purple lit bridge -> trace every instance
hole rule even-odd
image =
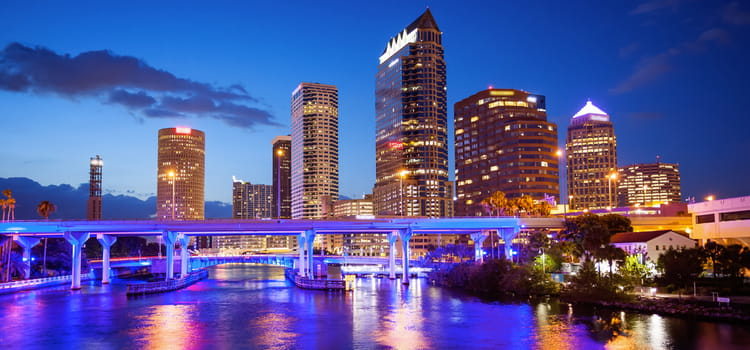
[[[474,243],[476,260],[482,260],[482,243],[488,236],[488,231],[496,231],[505,242],[510,242],[519,232],[521,228],[562,228],[562,218],[471,217],[431,219],[407,217],[360,220],[214,220],[192,221],[130,220],[96,221],[17,221],[0,223],[0,237],[11,238],[24,249],[24,257],[28,259],[32,247],[39,243],[41,238],[65,238],[72,246],[72,289],[80,289],[81,275],[81,247],[90,237],[95,236],[103,247],[102,266],[102,283],[109,283],[110,249],[118,237],[137,236],[161,236],[166,247],[166,279],[174,278],[174,255],[175,245],[178,241],[181,247],[187,247],[191,236],[264,235],[296,235],[299,247],[298,273],[303,276],[311,277],[313,273],[313,241],[317,234],[339,234],[380,233],[387,234],[389,245],[389,270],[391,278],[395,278],[395,246],[398,238],[402,244],[402,276],[409,276],[409,241],[414,234],[468,234]],[[188,275],[189,259],[187,249],[180,249],[181,276]],[[510,257],[510,245],[505,244],[505,255]],[[405,277],[404,283],[409,283]]]

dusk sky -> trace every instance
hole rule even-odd
[[[750,93],[750,5],[746,2],[661,0],[641,2],[405,1],[366,1],[176,2],[169,4],[147,2],[5,1],[0,4],[0,177],[28,177],[44,185],[87,183],[89,158],[99,154],[105,160],[103,188],[108,193],[148,197],[156,193],[157,130],[182,125],[206,132],[206,200],[231,201],[232,175],[253,183],[271,184],[271,139],[290,133],[290,94],[301,81],[338,85],[340,113],[340,194],[351,198],[371,193],[374,182],[374,79],[379,57],[388,41],[429,7],[442,31],[448,75],[449,120],[453,118],[452,104],[488,87],[520,89],[547,96],[548,120],[559,124],[559,143],[562,147],[569,120],[589,99],[611,116],[617,137],[618,166],[654,162],[658,154],[663,162],[680,164],[683,196],[700,200],[710,193],[720,198],[750,195],[750,124],[745,101]]]

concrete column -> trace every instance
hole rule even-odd
[[[504,242],[504,248],[505,258],[508,260],[512,260],[511,251],[511,247],[512,241],[516,236],[521,229],[517,227],[506,227],[497,229],[499,237],[500,235]]]
[[[402,267],[403,271],[402,282],[404,284],[409,284],[409,257],[410,255],[409,242],[413,234],[412,230],[410,227],[404,230],[400,230],[399,233],[402,243]]]
[[[102,255],[102,284],[106,284],[110,283],[110,249],[112,245],[116,242],[117,238],[116,236],[100,234],[102,233],[97,233],[97,239],[101,245],[103,250]]]
[[[166,247],[166,273],[165,280],[171,280],[174,276],[174,249],[176,241],[177,236],[177,232],[169,231],[164,231],[162,234],[163,241]]]
[[[189,272],[189,266],[190,258],[188,252],[188,248],[190,237],[180,232],[177,236],[177,240],[179,241],[181,248],[180,252],[181,260],[181,275],[180,273],[181,278],[185,278]]]
[[[299,255],[298,268],[298,274],[301,276],[305,276],[305,246],[306,248],[305,240],[305,236],[302,232],[301,234],[299,234],[297,238],[298,242]]]
[[[81,289],[80,283],[81,281],[81,251],[82,245],[90,238],[90,233],[86,232],[65,232],[64,237],[72,246],[72,277],[71,290],[77,290]]]
[[[396,279],[395,269],[396,261],[396,242],[399,236],[397,230],[392,232],[388,233],[387,237],[389,245],[389,279]]]
[[[488,236],[484,232],[480,231],[481,232],[476,232],[469,235],[474,243],[475,257],[475,262],[483,262],[483,252],[482,245],[484,241]]]
[[[24,278],[29,280],[31,269],[31,248],[40,242],[40,238],[24,236],[14,236],[13,238],[16,243],[23,248],[23,259],[26,264],[24,268]]]
[[[310,278],[314,278],[314,255],[313,249],[314,239],[316,234],[315,230],[306,230],[306,243],[307,247],[308,261],[306,261],[307,265],[307,276]]]

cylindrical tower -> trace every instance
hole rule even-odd
[[[158,133],[157,208],[157,218],[161,220],[204,220],[205,151],[205,133],[191,128],[178,127],[161,129]]]

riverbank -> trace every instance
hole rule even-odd
[[[708,321],[742,323],[750,321],[750,305],[719,303],[689,298],[665,298],[637,296],[634,301],[608,301],[586,300],[572,300],[561,297],[561,301],[568,302],[573,304],[595,306],[609,308],[613,308],[647,314],[653,313],[663,315],[688,318]]]

